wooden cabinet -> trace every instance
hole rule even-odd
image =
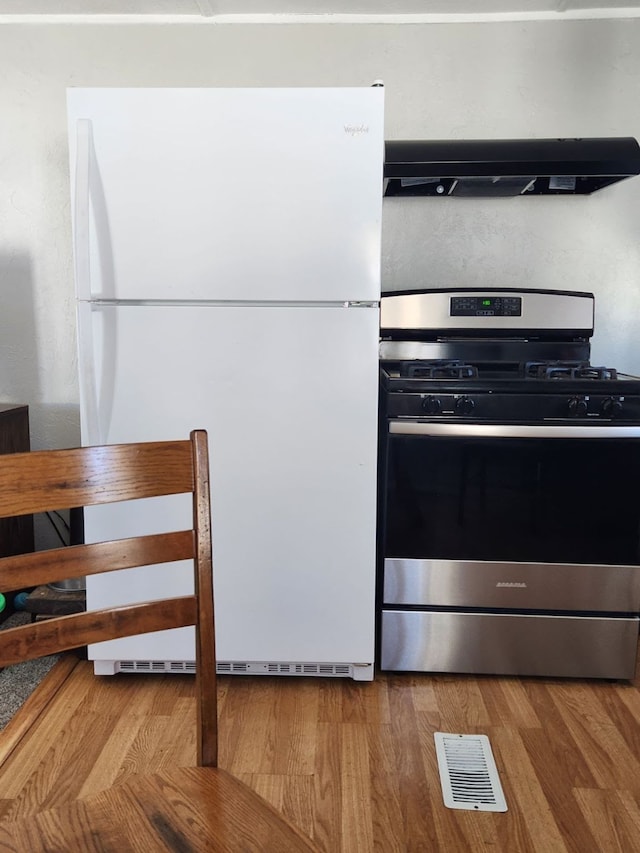
[[[0,404],[0,454],[30,451],[28,405]],[[34,536],[33,517],[29,515],[0,519],[0,556],[34,551]],[[0,616],[0,621],[12,611],[12,596],[8,595],[7,608]]]

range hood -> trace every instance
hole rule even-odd
[[[384,196],[410,196],[511,197],[521,195],[563,195],[588,194],[628,177],[640,174],[640,147],[633,137],[607,138],[495,140],[386,141],[385,145]]]

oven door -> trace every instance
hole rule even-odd
[[[486,425],[467,423],[435,423],[395,420],[389,424],[386,496],[386,555],[397,557],[495,561],[640,565],[640,427]]]
[[[383,527],[382,668],[631,678],[637,644],[640,585],[640,426],[508,425],[391,420],[387,439]],[[603,661],[602,644],[611,650]],[[570,649],[569,660],[563,660],[562,650]],[[460,651],[450,660],[453,647]],[[594,654],[601,662],[593,666]]]

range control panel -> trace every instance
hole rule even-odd
[[[527,335],[555,332],[563,336],[590,338],[593,333],[594,311],[594,296],[590,293],[548,290],[504,289],[487,287],[383,293],[381,298],[380,327],[383,338],[398,340],[403,331],[410,331],[413,339],[455,334],[456,338],[466,332],[471,336],[478,332],[484,336],[496,331],[503,333],[526,331]]]
[[[482,317],[522,317],[522,297],[496,296],[485,295],[481,296],[455,296],[450,299],[450,317],[465,317],[469,316]]]
[[[634,396],[596,394],[592,395],[564,393],[534,394],[487,394],[435,392],[431,393],[390,393],[387,398],[387,416],[414,419],[435,418],[486,420],[497,423],[527,422],[531,423],[558,422],[576,419],[586,421],[617,421],[638,423],[640,419],[640,398]]]

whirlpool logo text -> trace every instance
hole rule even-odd
[[[344,133],[353,137],[369,133],[369,126],[361,124],[359,125],[344,125]]]

